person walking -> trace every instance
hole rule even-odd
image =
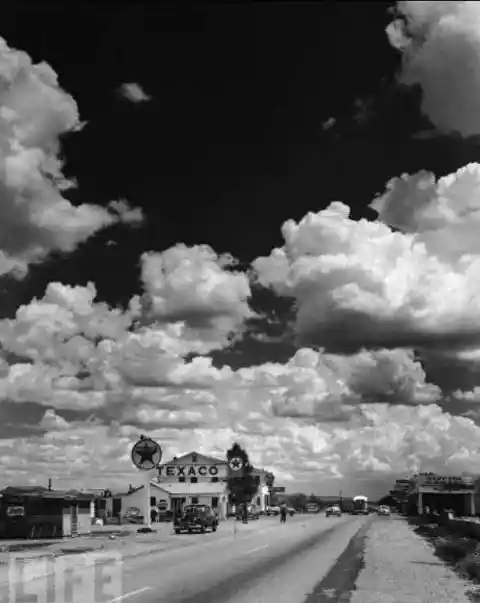
[[[285,503],[282,503],[281,507],[280,508],[280,523],[286,523],[287,513],[287,507]]]
[[[248,524],[248,506],[245,502],[243,505],[243,522],[244,524]]]

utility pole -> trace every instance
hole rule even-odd
[[[51,491],[52,487],[52,480],[53,479],[49,478],[48,483],[48,491]]]
[[[343,494],[342,490],[340,490],[339,495],[339,505],[342,512],[343,512],[343,498],[342,494]]]

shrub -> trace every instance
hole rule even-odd
[[[435,546],[437,554],[441,557],[453,562],[458,562],[467,556],[472,554],[475,552],[477,545],[477,540],[469,538],[453,537],[448,538],[442,537],[436,538]]]
[[[475,552],[468,554],[462,559],[457,562],[456,566],[457,570],[470,579],[476,582],[480,582],[480,555],[475,550]]]

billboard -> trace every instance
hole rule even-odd
[[[413,477],[414,483],[419,487],[427,488],[442,491],[473,491],[475,488],[474,480],[470,477],[460,476],[443,476],[430,473],[418,474]]]

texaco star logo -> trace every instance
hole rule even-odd
[[[239,457],[234,457],[229,461],[229,465],[231,469],[231,470],[236,471],[240,470],[243,466],[243,460]]]
[[[132,450],[132,460],[138,469],[144,469],[148,470],[156,467],[162,458],[162,451],[159,445],[154,441],[148,438],[143,438],[136,443]]]

